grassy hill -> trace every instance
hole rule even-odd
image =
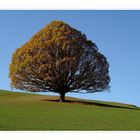
[[[125,104],[110,102],[95,101],[83,100],[74,98],[66,97],[67,102],[63,103],[58,102],[59,97],[55,96],[50,96],[22,93],[5,91],[1,90],[0,93],[0,130],[140,130],[140,109],[133,105]]]

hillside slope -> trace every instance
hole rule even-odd
[[[83,100],[74,98],[66,97],[67,103],[58,103],[59,97],[55,96],[36,95],[34,94],[20,93],[0,90],[0,130],[140,130],[140,109],[132,105],[117,103],[109,102],[95,101]]]

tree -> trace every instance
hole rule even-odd
[[[107,58],[100,53],[99,52],[96,44],[86,38],[86,36],[79,31],[71,27],[67,24],[61,21],[53,21],[42,29],[37,33],[26,43],[21,47],[17,49],[13,54],[12,59],[10,66],[10,71],[9,76],[11,80],[11,86],[14,88],[27,91],[36,92],[49,92],[47,91],[58,93],[60,94],[60,100],[61,102],[65,101],[65,94],[68,92],[75,92],[84,91],[83,93],[87,92],[91,93],[103,91],[108,89],[110,80],[108,68],[110,67],[106,59]]]

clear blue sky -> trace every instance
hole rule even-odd
[[[14,50],[22,45],[32,37],[32,35],[42,28],[47,24],[53,20],[61,20],[69,24],[73,27],[81,31],[87,35],[87,38],[91,40],[96,43],[100,51],[106,56],[108,60],[110,65],[111,89],[110,93],[107,92],[94,94],[68,94],[66,95],[82,98],[101,100],[108,101],[113,101],[134,104],[140,106],[140,43],[140,11],[0,11],[0,89],[10,90],[10,82],[8,76],[8,70],[11,59],[12,54]]]

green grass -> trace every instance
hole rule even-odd
[[[97,101],[92,101],[82,100],[74,98],[66,98],[67,100],[71,100],[71,102],[61,103],[54,101],[48,101],[51,100],[57,100],[59,97],[30,94],[9,92],[0,90],[0,130],[140,130],[140,109],[132,105],[117,103]]]

